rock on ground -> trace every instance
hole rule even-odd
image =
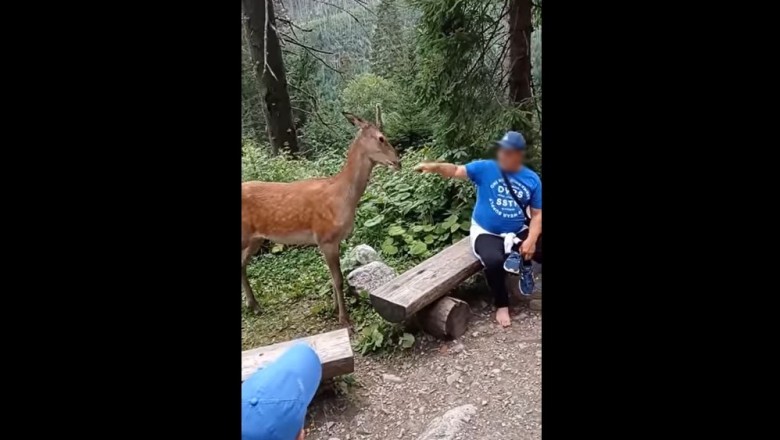
[[[470,404],[466,404],[452,409],[448,411],[441,416],[433,419],[424,433],[417,440],[452,440],[464,428],[474,415],[476,415],[477,410],[475,406]]]
[[[371,247],[365,244],[360,244],[352,249],[347,256],[347,261],[353,262],[353,266],[364,265],[368,264],[375,261],[381,261],[380,257],[378,252]]]
[[[373,261],[350,272],[347,277],[348,284],[358,292],[364,290],[370,292],[388,282],[397,276],[397,272],[392,268],[383,263],[378,261]]]
[[[397,383],[402,383],[403,379],[395,375],[389,374],[383,374],[382,376],[384,381],[388,382]]]

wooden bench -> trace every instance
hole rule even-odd
[[[425,317],[420,321],[425,328],[424,321],[438,321],[425,329],[440,336],[446,334],[452,337],[458,337],[465,329],[465,323],[459,324],[463,315],[467,321],[470,310],[464,302],[447,297],[427,309],[423,310],[427,306],[436,302],[461,283],[481,269],[481,264],[472,251],[468,236],[459,241],[370,293],[370,299],[373,306],[382,317],[391,322],[402,322],[420,311]],[[450,328],[457,324],[458,329]]]
[[[304,342],[311,346],[317,354],[322,364],[322,379],[327,379],[337,376],[354,372],[354,358],[347,329],[337,330],[312,336],[253,349],[242,352],[242,381],[245,380],[260,368],[276,360],[286,349],[297,343]]]

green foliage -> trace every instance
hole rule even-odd
[[[404,166],[401,171],[393,172],[381,167],[375,170],[372,180],[357,209],[355,224],[350,243],[365,243],[381,251],[384,259],[401,271],[427,258],[468,234],[474,194],[473,186],[468,182],[442,179],[438,176],[418,174],[412,170],[412,165],[432,158],[430,147],[421,147],[408,151],[403,158]]]
[[[403,87],[393,81],[371,73],[367,73],[359,76],[348,83],[342,94],[341,102],[344,108],[369,121],[375,121],[375,105],[380,103],[382,110],[382,117],[384,125],[384,132],[395,146],[403,149],[420,141],[430,137],[431,131],[423,108],[417,106],[415,100],[410,97],[411,90]]]
[[[345,118],[342,114],[343,110],[339,101],[336,101],[319,108],[318,117],[310,117],[302,130],[304,134],[303,139],[303,143],[307,151],[312,151],[320,155],[329,155],[335,152],[345,152],[348,148],[355,136],[356,130]]]
[[[539,25],[532,34],[531,43],[531,53],[532,75],[534,83],[536,98],[541,106],[542,84],[542,29]]]
[[[362,354],[373,353],[389,349],[404,348],[411,348],[414,340],[413,336],[403,332],[403,326],[387,322],[377,314],[370,302],[368,294],[363,291],[358,293],[357,297],[352,296],[347,299],[347,306],[354,323],[357,336],[353,347]]]
[[[276,156],[270,156],[270,149],[266,146],[261,146],[253,140],[245,139],[242,146],[242,181],[253,180],[287,182],[317,177],[321,177],[336,173],[340,168],[344,159],[335,154],[322,156],[314,160],[295,159],[283,152]]]
[[[381,104],[383,111],[383,120],[387,127],[386,134],[390,135],[389,127],[397,123],[398,113],[402,105],[398,86],[391,81],[370,73],[366,73],[357,77],[349,83],[342,93],[342,103],[345,109],[365,119],[373,122],[375,118],[375,104]]]
[[[361,386],[356,379],[354,375],[350,373],[345,375],[338,376],[332,379],[334,390],[337,395],[348,395],[350,390],[354,387],[359,387]]]
[[[414,26],[419,16],[418,12],[400,0],[382,0],[377,7],[377,14],[376,25],[371,42],[372,44],[370,58],[371,71],[383,77],[395,80],[405,80],[413,75],[415,59],[414,46]]]
[[[522,130],[532,143],[536,136],[532,133],[531,112],[507,102],[502,64],[506,39],[504,28],[504,4],[500,2],[486,2],[482,0],[410,0],[422,13],[418,27],[417,46],[418,73],[415,79],[415,90],[421,101],[438,118],[434,123],[436,146],[447,160],[459,161],[484,154],[484,146],[499,137],[509,128]]]
[[[267,139],[265,131],[265,122],[261,107],[262,103],[257,82],[252,65],[248,47],[245,38],[242,43],[242,74],[241,78],[242,108],[242,137],[249,138],[259,141],[263,141]]]

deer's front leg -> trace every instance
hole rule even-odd
[[[339,254],[339,243],[323,243],[319,245],[331,274],[334,290],[334,300],[337,311],[338,309],[339,322],[343,325],[347,326],[351,325],[349,319],[344,303],[343,288],[343,277],[341,272]]]
[[[246,304],[249,309],[253,310],[255,314],[261,313],[261,308],[255,297],[247,276],[246,267],[249,263],[252,257],[258,250],[263,240],[255,240],[253,241],[249,241],[242,250],[242,262],[241,271],[242,287],[244,291],[246,299]]]

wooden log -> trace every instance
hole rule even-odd
[[[370,299],[373,306],[382,317],[391,322],[400,322],[409,318],[417,312],[446,294],[465,280],[480,270],[481,264],[473,254],[468,236],[460,241],[397,277],[383,286],[370,293]]]
[[[439,338],[457,338],[465,333],[471,314],[470,306],[464,301],[446,296],[436,302],[420,311],[417,315],[418,322],[423,329],[428,333]]]
[[[274,361],[292,345],[302,342],[307,343],[317,354],[322,364],[322,379],[328,379],[336,376],[350,373],[354,371],[354,358],[347,329],[341,329],[312,336],[253,349],[242,352],[242,382],[259,369]]]

